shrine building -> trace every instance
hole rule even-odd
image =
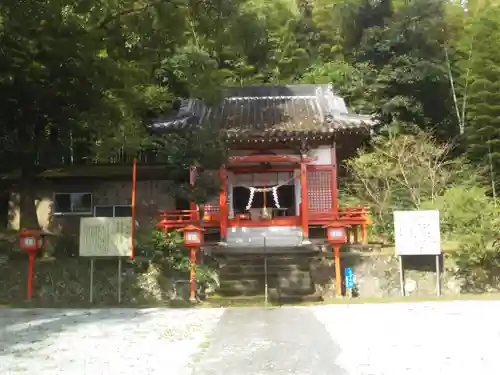
[[[305,85],[269,86],[258,85],[226,88],[220,106],[209,108],[197,99],[185,99],[177,115],[154,123],[151,130],[164,135],[200,126],[207,121],[216,121],[222,129],[228,149],[229,156],[226,164],[217,173],[223,185],[220,194],[206,202],[201,219],[196,205],[192,203],[189,210],[170,210],[161,212],[162,223],[168,228],[181,228],[188,222],[202,222],[206,229],[219,234],[221,244],[231,247],[259,247],[263,246],[282,247],[307,245],[311,243],[311,233],[323,233],[322,227],[333,222],[348,224],[353,242],[367,242],[367,227],[369,219],[363,207],[347,207],[339,195],[339,177],[345,175],[344,161],[353,156],[358,148],[370,138],[375,122],[370,116],[349,113],[343,98],[336,94],[332,85]],[[190,183],[196,184],[197,171],[192,169]]]

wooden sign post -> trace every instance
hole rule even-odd
[[[404,279],[403,257],[411,255],[434,255],[436,260],[436,295],[441,296],[440,266],[441,246],[439,210],[426,211],[423,210],[419,211],[394,211],[395,242],[396,254],[399,258],[401,293],[402,297],[406,295]]]
[[[133,226],[131,217],[89,217],[80,219],[80,229],[79,256],[90,258],[90,285],[89,302],[93,303],[94,296],[93,291],[95,264],[95,259],[100,258],[118,258],[118,272],[117,301],[121,304],[121,288],[122,258],[132,256],[132,230]]]

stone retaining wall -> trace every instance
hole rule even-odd
[[[62,306],[75,307],[88,304],[90,288],[90,260],[81,258],[54,260],[40,260],[36,262],[34,280],[34,296],[33,300],[37,305],[46,306]],[[122,293],[122,304],[139,304],[167,302],[173,298],[175,289],[172,281],[174,277],[159,264],[146,262],[138,264],[133,264],[123,260],[122,265],[121,289]],[[4,259],[0,263],[0,304],[15,304],[26,300],[27,259],[14,259],[8,260]],[[94,303],[101,305],[117,305],[118,277],[118,265],[117,260],[96,260],[94,275]]]
[[[90,263],[88,259],[78,258],[64,258],[53,260],[38,260],[35,267],[34,294],[36,304],[42,306],[64,306],[75,307],[87,304],[89,299]],[[175,283],[171,280],[186,278],[186,276],[175,275],[160,264],[151,262],[133,263],[124,260],[122,272],[122,303],[129,305],[169,302],[175,296],[186,296],[188,291],[187,283]],[[351,267],[356,275],[356,295],[361,298],[383,298],[400,296],[399,267],[398,258],[390,254],[376,253],[342,253],[342,268]],[[0,304],[14,304],[24,301],[26,294],[27,260],[23,257],[11,259],[0,257]],[[414,296],[436,296],[435,257],[406,257],[404,263],[407,294]],[[117,260],[97,260],[95,264],[94,285],[94,302],[100,305],[116,305],[118,280],[117,273]],[[313,281],[326,297],[335,296],[335,275],[332,254],[325,253],[323,257],[312,261],[311,270]],[[455,276],[456,268],[450,256],[445,254],[442,258],[441,289],[443,295],[460,294],[463,290],[464,281]],[[490,292],[500,291],[500,282],[481,291]]]
[[[349,253],[341,253],[342,270],[348,267],[352,268],[356,278],[355,294],[361,298],[382,298],[401,297],[399,262],[398,257],[391,254],[377,253]],[[403,262],[406,290],[406,295],[417,296],[436,296],[436,256],[405,256]],[[332,254],[325,253],[321,260],[315,261],[312,266],[312,272],[313,280],[322,291],[325,297],[335,296],[335,272]],[[456,275],[456,267],[450,254],[444,254],[440,257],[441,273],[441,295],[450,295],[459,294],[464,291],[464,281]],[[479,288],[475,291],[494,292],[500,291],[500,278],[496,277],[497,282],[493,286],[489,285],[482,290]]]

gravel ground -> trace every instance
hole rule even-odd
[[[221,309],[188,310],[184,309],[143,309],[63,310],[18,310],[0,309],[0,375],[32,374],[37,375],[157,375],[186,375],[192,373],[190,364],[194,353],[198,351],[205,341],[207,332],[211,330],[223,312]]]
[[[453,302],[347,305],[265,309],[256,308],[183,310],[152,309],[142,310],[125,309],[101,310],[0,310],[0,375],[29,373],[39,375],[154,375],[158,374],[171,375],[282,375],[463,375],[467,374],[496,375],[500,373],[500,301],[458,301]]]

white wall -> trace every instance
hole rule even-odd
[[[320,146],[319,148],[311,150],[308,155],[317,159],[310,164],[314,165],[331,165],[332,163],[332,151],[331,147],[327,146]]]

